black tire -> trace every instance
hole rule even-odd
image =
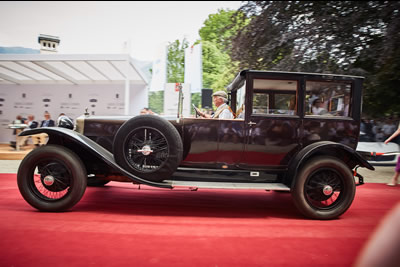
[[[22,160],[18,170],[17,179],[19,190],[24,199],[33,207],[41,211],[46,211],[50,212],[63,211],[70,209],[81,199],[86,189],[87,183],[87,176],[85,167],[81,160],[74,152],[64,147],[56,145],[46,145],[33,150]]]
[[[147,180],[157,182],[167,179],[174,173],[182,160],[183,146],[181,138],[178,131],[170,122],[156,115],[142,115],[133,118],[124,123],[119,129],[114,139],[113,146],[113,152],[115,160],[120,166],[134,175]]]
[[[292,192],[294,203],[300,212],[308,218],[324,220],[337,218],[341,215],[349,208],[353,201],[355,194],[355,182],[351,171],[348,166],[341,161],[335,158],[327,156],[320,156],[311,160],[304,165],[300,171],[295,182]]]

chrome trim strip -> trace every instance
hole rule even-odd
[[[290,188],[284,184],[280,183],[241,183],[235,182],[237,183],[223,182],[212,182],[190,181],[184,181],[166,180],[163,182],[170,184],[174,187],[192,187],[197,188],[220,189],[250,189],[269,190],[290,191]]]

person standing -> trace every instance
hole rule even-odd
[[[400,157],[398,157],[398,160],[395,168],[395,172],[394,176],[393,176],[391,181],[386,185],[390,186],[396,186],[398,183],[398,178],[400,174]],[[400,122],[398,128],[391,136],[386,139],[384,143],[387,144],[392,140],[398,136],[400,135]]]

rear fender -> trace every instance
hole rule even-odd
[[[352,170],[357,166],[364,167],[371,170],[374,170],[374,167],[369,163],[357,152],[353,149],[345,145],[338,143],[327,141],[323,141],[314,143],[304,148],[290,161],[287,174],[285,178],[285,183],[292,188],[295,182],[298,173],[301,168],[307,161],[316,156],[327,155],[335,157],[341,160]]]
[[[92,156],[108,165],[108,166],[126,176],[134,182],[162,188],[173,188],[170,184],[159,183],[146,180],[131,174],[119,166],[115,161],[112,153],[111,153],[101,146],[92,140],[85,136],[75,131],[69,129],[58,127],[45,127],[22,131],[18,136],[26,136],[45,133],[49,136],[48,144],[55,144],[62,145],[66,142],[71,142],[85,150],[89,152]],[[75,153],[79,156],[79,153]]]

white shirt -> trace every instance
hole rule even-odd
[[[216,109],[216,110],[214,114],[218,114],[216,113],[218,112],[222,109],[224,110],[220,113],[219,113],[218,118],[221,119],[233,119],[233,115],[229,108],[226,107],[228,107],[226,103],[221,105]]]

